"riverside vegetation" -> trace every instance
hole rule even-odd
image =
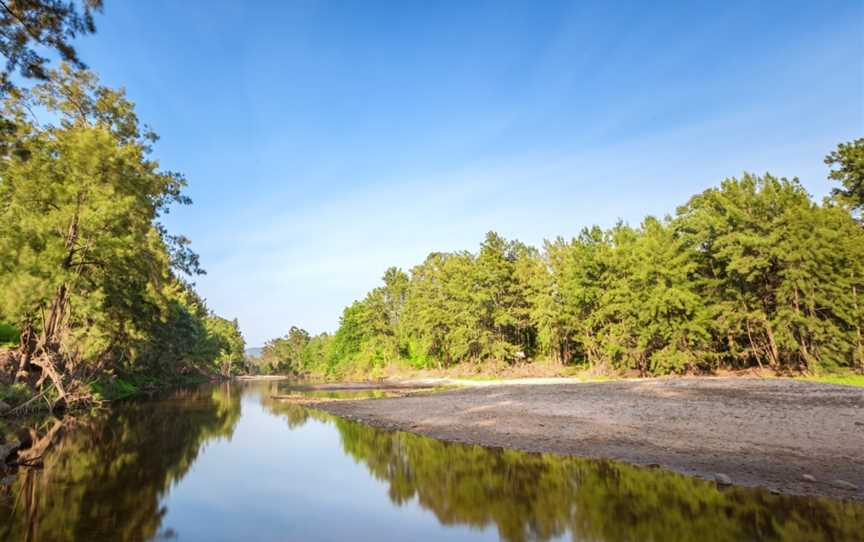
[[[171,380],[182,376],[237,372],[231,362],[242,361],[244,342],[237,323],[212,314],[185,278],[203,273],[186,237],[170,234],[159,221],[170,205],[191,203],[181,191],[186,181],[177,173],[162,171],[150,156],[155,134],[141,128],[132,103],[120,92],[100,86],[92,73],[63,66],[35,88],[10,92],[2,106],[3,118],[10,122],[2,136],[3,159],[0,163],[0,254],[4,254],[0,265],[0,313],[7,347],[0,350],[0,376],[5,384],[14,382],[45,395],[50,402],[70,403],[93,397],[93,393],[134,392],[135,383]],[[36,115],[52,121],[40,123]]]
[[[241,372],[245,345],[236,320],[224,319],[210,312],[189,279],[203,272],[187,238],[169,233],[160,220],[171,205],[192,203],[183,193],[185,179],[178,173],[162,170],[152,155],[156,134],[143,126],[123,91],[100,86],[96,75],[86,69],[69,40],[95,31],[93,13],[102,9],[102,0],[63,2],[56,0],[15,1],[3,2],[0,12],[0,51],[7,61],[0,72],[0,341],[0,415],[11,408],[16,413],[47,405],[53,408],[135,393],[138,389],[204,376]],[[64,60],[58,69],[49,69],[48,51]]]
[[[314,336],[297,327],[266,344],[258,364],[260,371],[337,378],[381,375],[389,368],[458,368],[483,373],[496,365],[548,360],[557,365],[647,375],[709,373],[724,369],[762,368],[786,374],[864,371],[864,298],[864,231],[858,217],[864,203],[864,138],[840,146],[825,159],[838,186],[825,201],[815,202],[796,179],[746,174],[698,194],[665,218],[648,217],[636,228],[620,222],[610,229],[586,228],[575,238],[548,240],[540,250],[490,231],[477,252],[433,253],[407,273],[394,267],[385,271],[382,285],[344,309],[338,331]]]

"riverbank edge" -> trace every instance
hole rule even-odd
[[[26,396],[23,391],[17,391],[13,406],[4,401],[4,411],[0,411],[0,445],[9,445],[7,441],[23,429],[37,426],[53,418],[60,418],[70,415],[86,414],[94,408],[109,408],[112,403],[133,400],[145,400],[180,389],[198,386],[208,383],[225,381],[231,378],[220,375],[188,374],[165,378],[160,378],[147,376],[106,379],[90,384],[96,401],[91,404],[75,406],[60,413],[50,412],[45,404],[41,404],[20,414],[11,413],[15,408],[38,395],[29,390]],[[5,457],[0,457],[0,466],[2,466]],[[13,387],[5,386],[6,391]]]
[[[43,408],[19,415],[0,412],[0,488],[10,484],[15,480],[11,474],[16,468],[15,459],[19,451],[27,450],[32,443],[32,434],[36,427],[45,426],[49,420],[62,421],[68,416],[86,415],[96,408],[109,408],[112,404],[128,401],[145,401],[176,390],[203,385],[208,383],[223,382],[233,378],[222,375],[189,374],[166,378],[158,378],[146,376],[139,378],[118,378],[100,381],[93,385],[101,386],[101,390],[93,390],[98,399],[96,405],[80,406],[58,414]]]
[[[764,458],[765,471],[751,470],[752,464],[744,468],[735,457],[725,457],[716,451],[695,446],[686,457],[657,447],[646,454],[645,443],[621,441],[615,442],[550,442],[544,423],[535,424],[535,430],[527,435],[498,434],[479,424],[444,427],[428,424],[424,421],[432,413],[431,409],[420,409],[421,414],[416,414],[408,419],[397,419],[395,415],[405,416],[408,411],[404,401],[418,399],[410,396],[384,399],[359,399],[332,401],[308,401],[304,405],[341,418],[385,430],[408,432],[448,442],[497,448],[507,448],[533,453],[548,453],[602,460],[613,460],[647,468],[659,468],[714,482],[720,487],[731,485],[761,489],[776,493],[794,496],[823,497],[848,501],[864,502],[864,487],[839,480],[818,480],[812,484],[808,474],[802,476],[795,465],[772,464],[771,458]],[[469,387],[433,394],[438,398],[511,387],[520,384],[506,382],[484,383],[473,382]],[[811,471],[820,472],[819,458],[813,458]],[[857,389],[853,387],[833,384],[820,384],[811,380],[811,384]],[[634,453],[627,451],[630,445],[638,445],[642,448]],[[550,383],[532,385],[557,387],[561,382]],[[373,404],[377,407],[372,411],[363,407]],[[643,382],[647,379],[633,379],[634,383]],[[802,382],[798,379],[785,379],[792,382]],[[573,414],[573,422],[579,419]],[[578,385],[606,383],[584,383]]]
[[[746,369],[734,371],[723,371],[707,374],[675,374],[648,376],[641,376],[634,374],[620,374],[604,372],[547,370],[549,366],[542,366],[538,369],[522,370],[515,368],[506,371],[478,372],[451,370],[408,370],[390,367],[385,376],[375,377],[368,373],[341,375],[330,375],[313,373],[300,375],[286,374],[258,375],[242,375],[235,378],[242,380],[291,380],[323,384],[370,383],[385,385],[391,383],[420,382],[445,382],[460,385],[498,385],[506,383],[522,383],[535,381],[566,382],[648,381],[662,379],[715,378],[734,379],[777,379],[845,385],[864,388],[864,372],[849,370],[808,374],[779,372],[768,369]]]

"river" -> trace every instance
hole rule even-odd
[[[19,468],[14,482],[0,497],[0,541],[116,541],[173,540],[193,541],[448,540],[725,541],[756,540],[823,541],[863,540],[864,505],[824,498],[783,496],[739,487],[719,488],[713,483],[665,471],[611,462],[447,443],[416,435],[383,431],[272,398],[286,384],[273,381],[225,384],[178,391],[163,399],[131,402],[67,422],[48,421],[39,429],[42,434],[55,430],[51,444],[30,468]]]

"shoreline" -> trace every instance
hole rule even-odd
[[[385,429],[412,432],[446,441],[621,461],[637,465],[663,468],[727,484],[765,488],[779,493],[864,501],[864,388],[777,379],[678,378],[631,381],[479,385],[431,394],[369,400],[309,401],[308,406],[339,416]]]

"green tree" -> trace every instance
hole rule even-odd
[[[507,241],[494,232],[488,232],[474,264],[473,302],[480,311],[478,324],[481,344],[480,359],[491,358],[509,361],[524,357],[534,348],[535,334],[530,322],[530,306],[526,291],[527,285],[521,282],[517,269],[521,268],[520,264],[536,258],[536,251],[517,241]]]
[[[861,259],[864,236],[849,213],[837,207],[815,205],[797,180],[747,175],[741,178],[725,180],[718,189],[710,189],[695,197],[679,210],[676,227],[688,247],[695,252],[699,268],[699,291],[714,316],[713,332],[715,348],[727,366],[735,367],[766,364],[773,368],[813,370],[822,366],[853,365],[860,356],[860,337],[861,313],[856,299],[861,289]]]
[[[225,376],[241,374],[245,371],[245,342],[240,331],[237,319],[229,320],[210,313],[205,319],[205,326],[207,331],[208,341],[212,344],[213,354],[208,357],[219,371]]]
[[[860,212],[864,207],[864,138],[860,138],[850,142],[839,144],[836,150],[832,151],[825,159],[825,163],[832,168],[828,178],[840,182],[841,187],[833,189],[832,193],[839,200],[848,205],[854,210]]]
[[[37,50],[46,48],[54,51],[67,63],[81,69],[85,68],[70,41],[77,36],[96,32],[93,17],[94,12],[102,11],[103,0],[2,0],[0,4],[0,52],[6,59],[6,65],[0,73],[0,91],[7,92],[13,87],[9,77],[17,70],[22,77],[46,80],[50,77],[47,68],[48,59],[42,56]]]
[[[266,343],[262,352],[262,362],[267,369],[267,373],[291,374],[289,373],[302,374],[305,370],[306,361],[303,357],[302,353],[311,339],[308,331],[292,326],[287,334],[283,337],[271,340]]]
[[[81,375],[105,370],[179,372],[188,367],[206,368],[206,306],[177,275],[202,273],[185,237],[170,235],[158,220],[172,204],[190,204],[182,192],[186,180],[179,174],[161,170],[151,155],[155,134],[141,128],[132,103],[120,92],[100,86],[94,75],[62,66],[47,82],[7,97],[3,105],[4,117],[14,119],[14,134],[5,136],[7,143],[14,142],[17,150],[6,152],[0,161],[0,253],[5,254],[0,263],[0,314],[21,329],[21,341],[16,351],[21,379],[31,374],[31,363],[41,375],[38,385],[48,377],[63,399],[71,387],[79,387]],[[31,112],[46,113],[53,122],[38,123]],[[168,361],[159,351],[163,349],[178,356]]]

